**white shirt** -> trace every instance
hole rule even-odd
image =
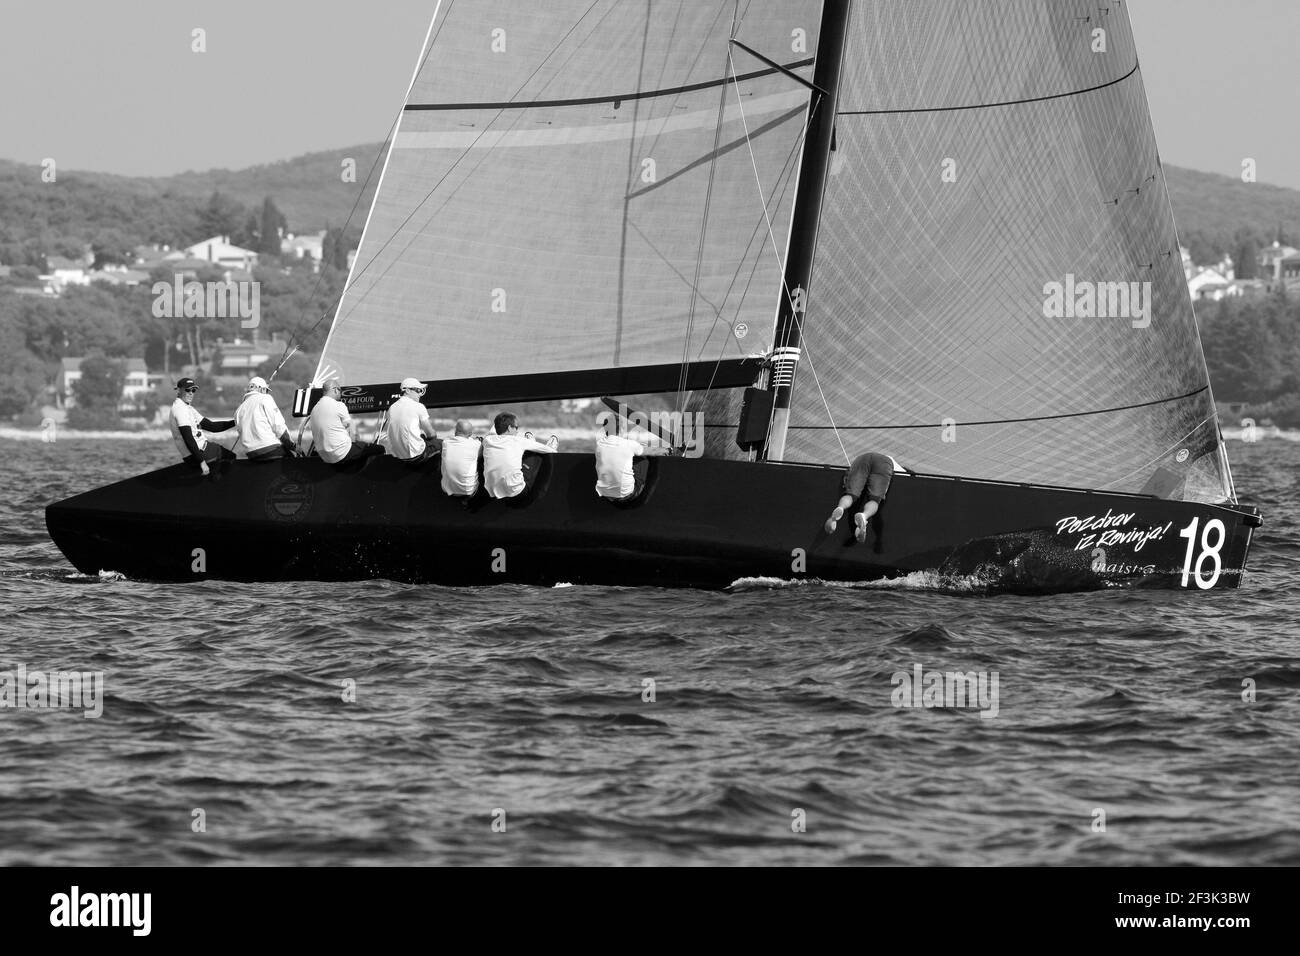
[[[327,395],[321,398],[313,408],[310,418],[310,426],[316,451],[326,463],[338,463],[344,459],[351,447],[351,437],[348,430],[351,420],[345,404]]]
[[[287,431],[286,423],[272,396],[264,393],[249,392],[236,410],[235,420],[240,442],[245,453],[252,452],[279,445],[281,435]]]
[[[605,435],[597,440],[595,448],[595,459],[597,478],[595,488],[598,495],[607,498],[621,499],[631,495],[635,489],[635,476],[633,470],[633,460],[636,455],[645,455],[646,447],[635,441],[626,437]]]
[[[442,490],[448,495],[459,496],[473,496],[479,490],[478,461],[483,448],[478,438],[466,436],[453,436],[444,440],[441,455]]]
[[[191,426],[194,438],[200,453],[206,448],[207,440],[199,426],[203,418],[200,412],[181,398],[177,398],[171,407],[169,419],[169,428],[175,444],[182,458],[188,458],[192,453],[184,441],[180,428],[184,426]]]
[[[388,425],[387,450],[389,454],[399,459],[412,459],[422,455],[426,447],[426,441],[421,428],[429,425],[430,421],[427,408],[423,404],[407,395],[403,395],[390,407]]]
[[[548,446],[518,435],[506,435],[490,434],[482,439],[484,484],[490,496],[497,498],[515,497],[525,489],[526,483],[522,473],[522,457],[525,450],[549,454],[556,451]]]

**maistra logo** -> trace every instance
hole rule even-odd
[[[275,519],[288,521],[300,519],[309,512],[313,499],[313,486],[295,475],[287,474],[279,477],[274,481],[268,490],[265,501],[266,511],[269,516]]]

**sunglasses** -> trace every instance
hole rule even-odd
[[[199,387],[189,387],[182,390],[186,393],[193,394],[199,391]]]

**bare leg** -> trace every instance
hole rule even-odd
[[[825,524],[825,531],[829,534],[834,532],[837,526],[838,520],[842,518],[845,510],[852,505],[854,498],[849,495],[843,495],[840,498],[836,507]]]
[[[879,510],[879,504],[875,501],[868,501],[860,513],[854,515],[855,525],[855,537],[857,541],[861,542],[865,541],[868,522],[871,517]]]

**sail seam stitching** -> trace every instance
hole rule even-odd
[[[777,74],[777,70],[769,68],[734,77],[728,77],[665,89],[604,96],[567,99],[449,104],[406,104],[404,111],[443,111],[496,109],[501,110],[513,108],[528,109],[591,105],[654,98],[698,91]],[[784,65],[789,70],[813,64],[812,57]]]
[[[972,104],[955,106],[837,111],[838,116],[944,112],[986,109],[1034,103],[1081,95],[1107,88],[1122,82],[1135,74],[1139,70],[1136,61],[1134,66],[1123,76],[1099,85],[1083,89],[1048,95],[1001,102]]]
[[[1185,400],[1196,396],[1209,389],[1209,384],[1180,396],[1134,404],[1084,412],[1066,413],[1055,415],[965,422],[960,420],[958,424],[966,426],[1007,424],[1066,419],[1111,413],[1164,404]],[[844,425],[838,426],[838,430],[893,430],[946,427],[943,423],[929,424],[855,426]],[[833,426],[811,425],[790,425],[790,429],[811,430],[824,430]]]

